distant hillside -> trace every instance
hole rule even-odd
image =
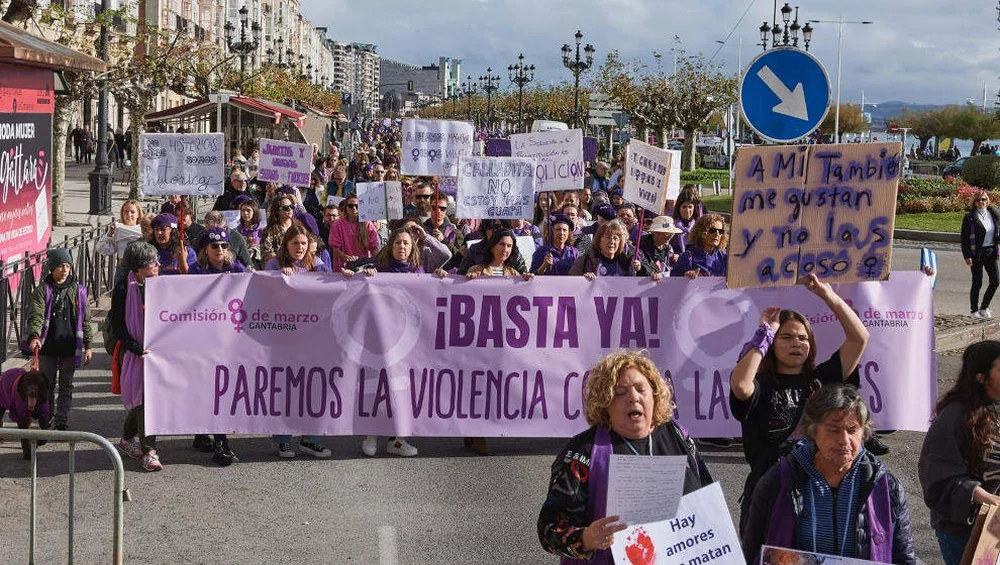
[[[892,101],[880,102],[877,106],[873,107],[867,104],[865,106],[865,112],[872,114],[872,125],[873,129],[884,129],[886,120],[893,118],[899,115],[904,107],[912,111],[917,112],[934,109],[940,109],[946,107],[947,105],[920,104],[898,101]]]

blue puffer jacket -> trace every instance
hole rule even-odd
[[[860,485],[860,499],[865,502],[858,505],[856,520],[856,557],[862,559],[871,560],[871,537],[869,525],[869,507],[876,484],[884,475],[888,475],[889,495],[889,507],[892,518],[892,563],[899,565],[913,565],[917,563],[912,540],[910,519],[905,494],[899,482],[877,457],[865,451],[860,456],[857,480]],[[759,563],[761,547],[767,543],[769,536],[767,531],[779,496],[790,496],[796,530],[800,517],[805,511],[803,491],[808,481],[808,475],[793,457],[786,456],[788,473],[783,490],[781,486],[781,472],[779,464],[774,465],[762,478],[755,489],[745,529],[740,535],[745,557],[748,563]],[[888,528],[888,523],[882,526]]]

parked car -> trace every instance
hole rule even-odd
[[[684,144],[682,141],[669,141],[667,145],[667,150],[683,150]]]
[[[962,171],[965,163],[969,157],[961,157],[943,169],[942,173],[942,177],[955,176],[961,176]]]

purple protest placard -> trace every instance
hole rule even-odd
[[[428,275],[390,274],[345,279],[340,275],[257,272],[252,274],[153,278],[147,283],[145,380],[147,430],[155,434],[228,433],[300,433],[344,435],[568,437],[586,428],[581,394],[585,374],[602,355],[622,347],[644,349],[674,385],[677,417],[696,436],[731,437],[741,433],[728,405],[728,380],[743,341],[753,334],[761,311],[773,303],[800,311],[813,323],[820,359],[826,360],[844,340],[839,323],[820,300],[803,288],[732,290],[719,278],[651,280],[640,278],[537,277],[533,280],[438,278]],[[860,364],[861,391],[873,412],[877,428],[925,430],[937,395],[933,345],[933,317],[929,279],[919,272],[897,272],[887,281],[842,285],[837,289],[862,318],[872,337]]]
[[[309,186],[312,169],[312,145],[263,138],[260,140],[258,180],[304,187]]]

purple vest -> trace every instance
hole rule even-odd
[[[591,462],[588,475],[589,477],[588,514],[593,521],[606,516],[606,503],[608,483],[608,468],[612,447],[610,435],[607,429],[601,426],[597,426],[595,432],[595,439],[591,454]],[[559,565],[584,565],[589,564],[612,565],[612,557],[610,549],[597,552],[592,560],[586,561],[562,557]]]
[[[892,531],[893,527],[888,479],[888,474],[884,473],[868,496],[867,513],[867,522],[869,527],[870,561],[885,563],[892,563]],[[786,481],[790,464],[786,456],[779,459],[780,475],[780,482],[777,499],[771,513],[765,545],[790,548],[794,547],[796,527],[794,509],[786,485]]]

